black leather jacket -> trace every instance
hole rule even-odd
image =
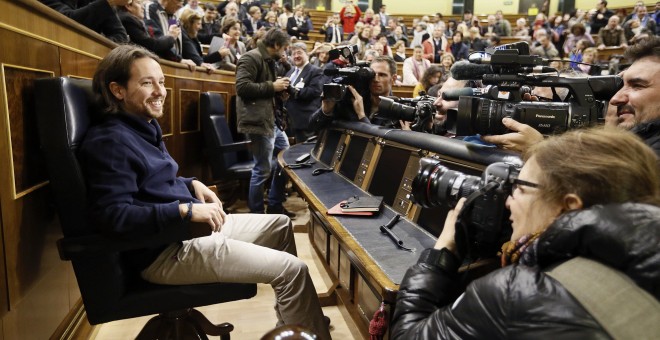
[[[464,294],[454,301],[452,293],[457,283],[456,273],[448,272],[437,266],[422,262],[410,267],[401,284],[393,319],[391,339],[512,339],[516,338],[533,339],[610,339],[608,335],[588,312],[578,303],[562,285],[543,273],[550,267],[577,256],[593,259],[623,272],[637,284],[658,299],[660,295],[660,207],[642,204],[629,203],[595,207],[562,215],[540,237],[535,245],[526,249],[519,263],[495,271],[469,284]]]
[[[632,132],[633,132],[643,139],[645,143],[651,147],[655,152],[660,160],[660,119],[657,119],[646,123],[639,124],[633,128]]]

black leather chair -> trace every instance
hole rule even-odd
[[[203,92],[200,97],[200,112],[205,143],[205,152],[210,165],[213,179],[217,182],[239,180],[239,190],[241,198],[245,198],[249,185],[249,181],[254,163],[251,155],[248,151],[249,140],[236,141],[227,122],[225,114],[226,110],[224,95],[212,92]],[[224,196],[225,206],[229,206],[236,196],[231,194],[229,198]]]
[[[104,235],[86,222],[86,185],[76,154],[86,132],[100,111],[95,108],[90,80],[79,80],[61,77],[36,80],[35,94],[39,133],[50,176],[50,182],[64,237],[57,242],[62,260],[71,260],[85,307],[89,323],[94,324],[154,314],[159,314],[148,322],[140,333],[137,339],[173,339],[184,338],[207,339],[206,335],[220,335],[222,339],[228,339],[233,326],[227,323],[215,325],[192,307],[250,298],[256,295],[256,284],[219,283],[192,285],[158,285],[144,281],[137,272],[132,271],[122,264],[122,257],[128,251],[158,244],[165,244],[210,234],[209,228],[200,224],[190,223],[191,228],[180,230],[174,233],[151,235],[147,238],[127,240],[115,235]]]

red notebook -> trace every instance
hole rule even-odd
[[[340,206],[342,203],[346,203],[345,199],[329,209],[328,208],[327,214],[330,215],[343,215],[364,216],[373,216],[374,212],[370,211],[364,212],[344,212]]]

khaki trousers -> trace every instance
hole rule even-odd
[[[165,249],[153,263],[142,272],[142,277],[149,282],[160,284],[196,284],[218,282],[251,283],[268,283],[273,287],[276,297],[275,308],[278,320],[278,326],[283,324],[300,325],[316,333],[320,339],[330,339],[329,330],[325,323],[317,295],[305,263],[296,257],[296,247],[290,220],[286,215],[242,214],[229,214],[221,232],[208,236],[185,241],[181,244],[174,244]]]

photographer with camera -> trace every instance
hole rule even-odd
[[[631,65],[623,74],[624,86],[611,99],[609,104],[616,107],[619,127],[630,130],[642,138],[656,153],[660,158],[660,37],[652,37],[628,49],[625,54],[627,59],[633,61]],[[483,140],[497,145],[502,148],[521,152],[543,139],[542,135],[529,125],[518,122],[510,118],[504,118],[502,122],[504,126],[513,132],[501,135],[483,136]]]
[[[359,121],[367,123],[378,123],[382,121],[377,115],[377,112],[380,101],[380,96],[390,96],[392,87],[396,80],[397,74],[396,64],[392,58],[388,56],[378,56],[370,63],[369,68],[373,71],[374,75],[369,84],[368,89],[368,93],[362,94],[357,91],[354,85],[346,85],[350,94],[350,103],[351,107],[347,107],[348,101],[344,100],[339,102],[334,99],[327,98],[328,94],[324,92],[321,108],[316,111],[310,119],[310,129],[317,131],[322,129],[330,124],[335,118],[353,121]]]
[[[574,130],[534,144],[524,155],[525,164],[517,176],[507,176],[503,186],[509,195],[504,204],[509,211],[513,231],[509,242],[502,247],[502,268],[469,283],[463,293],[458,290],[464,283],[458,273],[465,245],[460,241],[468,229],[464,225],[468,204],[464,198],[448,213],[442,232],[433,248],[423,251],[417,264],[408,269],[401,283],[393,316],[391,339],[459,339],[551,338],[559,334],[566,338],[655,338],[658,333],[658,300],[660,296],[660,272],[657,268],[657,255],[660,251],[660,175],[655,154],[636,135],[620,129],[595,128],[587,130]],[[500,179],[484,178],[488,184],[497,183]],[[429,195],[440,196],[443,192],[430,192]],[[443,183],[443,178],[431,181]]]

